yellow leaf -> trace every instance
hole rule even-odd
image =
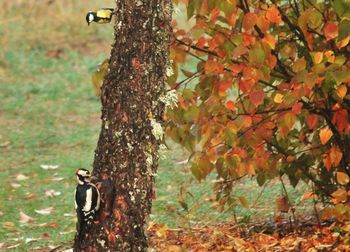
[[[337,200],[341,202],[346,201],[347,199],[347,191],[343,189],[338,189],[338,190],[332,193],[331,196],[335,198]]]
[[[315,52],[313,56],[314,63],[317,64],[321,63],[323,59],[323,52]]]
[[[336,92],[339,98],[343,99],[344,97],[347,93],[347,89],[346,85],[341,85],[337,88]]]
[[[331,130],[328,127],[328,126],[324,128],[320,131],[320,133],[319,134],[321,142],[323,145],[327,143],[329,141],[333,134]]]
[[[274,98],[274,102],[277,103],[282,103],[283,101],[284,96],[281,94],[277,93]]]
[[[346,173],[342,172],[337,172],[336,175],[337,180],[340,185],[344,185],[348,184],[350,180],[348,175]]]
[[[329,50],[327,51],[323,54],[327,57],[327,61],[330,63],[334,63],[335,59],[335,56],[333,51]]]
[[[339,49],[344,47],[348,45],[350,38],[349,34],[347,37],[342,40],[341,40],[337,42],[336,43],[336,44]]]

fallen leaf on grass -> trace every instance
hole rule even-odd
[[[25,224],[32,223],[34,220],[35,219],[27,215],[23,212],[21,210],[20,215],[20,221],[19,221],[20,223]]]
[[[39,166],[41,167],[41,168],[45,170],[54,170],[58,168],[60,166],[58,165],[49,165],[43,164]]]
[[[17,189],[17,188],[21,187],[21,184],[14,183],[10,183],[10,187],[13,189]]]
[[[4,243],[0,243],[0,250],[4,245]]]
[[[3,214],[2,210],[1,212],[0,210],[0,216],[4,215]]]
[[[25,199],[30,200],[37,198],[37,195],[35,193],[29,192],[27,194],[26,192]]]
[[[0,146],[1,147],[6,147],[10,145],[10,142],[9,141],[5,141],[1,143]]]
[[[11,249],[19,247],[21,243],[20,243],[7,247],[7,249]]]
[[[15,177],[15,178],[17,181],[21,181],[29,179],[29,177],[25,175],[21,174],[17,174]]]
[[[50,207],[42,209],[38,210],[35,210],[36,213],[43,215],[47,215],[52,213],[53,209],[53,207]]]
[[[28,243],[35,242],[39,240],[38,238],[26,238],[25,241],[26,245]]]
[[[53,177],[49,180],[54,181],[61,181],[65,178],[61,177]]]
[[[3,228],[9,231],[15,231],[16,229],[16,227],[14,223],[12,222],[4,222],[3,224]]]
[[[49,190],[45,191],[45,196],[49,197],[53,197],[61,195],[61,192],[52,190]]]
[[[55,222],[51,223],[50,223],[45,226],[47,227],[55,228],[59,227],[59,224]]]

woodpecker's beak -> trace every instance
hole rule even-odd
[[[99,177],[93,176],[89,177],[93,180],[97,180],[98,178]]]

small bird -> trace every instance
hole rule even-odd
[[[91,181],[91,175],[89,171],[85,169],[81,168],[76,170],[75,174],[78,182],[75,192],[75,207],[77,215],[77,229],[79,237],[84,226],[91,224],[92,220],[93,220],[94,216],[99,209],[100,205],[100,194],[97,188]]]
[[[88,12],[86,16],[86,20],[88,24],[89,25],[91,24],[89,23],[95,22],[101,24],[110,23],[113,15],[114,15],[114,9],[112,8],[101,8],[95,12],[91,11]]]

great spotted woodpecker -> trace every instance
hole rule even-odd
[[[77,229],[79,236],[84,226],[91,224],[95,214],[99,210],[100,204],[100,194],[98,190],[95,185],[91,183],[91,175],[89,171],[85,169],[81,168],[76,170],[75,174],[78,182],[75,192],[75,207],[77,215]]]

